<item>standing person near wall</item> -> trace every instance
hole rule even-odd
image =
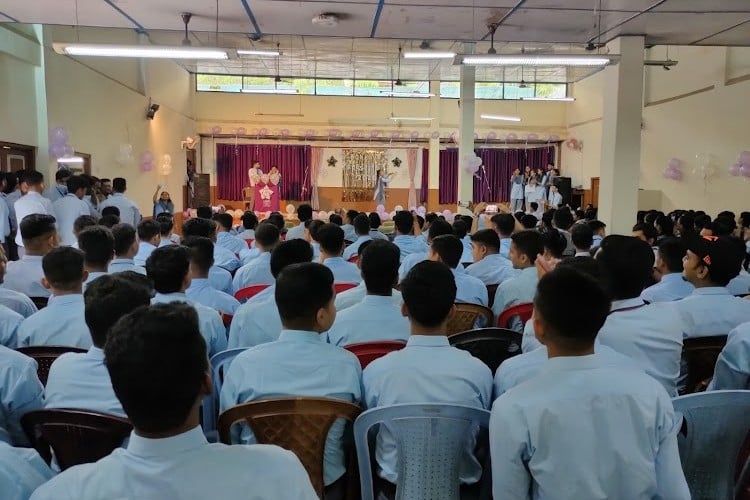
[[[156,189],[153,196],[153,202],[154,206],[153,211],[153,217],[156,218],[159,214],[164,213],[174,214],[174,205],[168,192],[161,190],[166,186],[159,184]]]
[[[511,178],[511,190],[510,194],[511,206],[511,211],[515,212],[523,209],[524,193],[524,178],[521,174],[520,169],[516,168]]]

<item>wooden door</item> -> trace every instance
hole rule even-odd
[[[22,169],[35,170],[35,147],[12,143],[0,142],[0,170],[4,172],[14,172]]]
[[[593,207],[598,207],[599,193],[599,185],[600,177],[592,177],[591,181],[592,201],[590,202],[595,206]]]

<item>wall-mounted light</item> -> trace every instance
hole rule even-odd
[[[159,104],[153,103],[149,100],[149,106],[147,110],[146,117],[149,120],[153,120],[157,111],[159,110],[160,106]]]

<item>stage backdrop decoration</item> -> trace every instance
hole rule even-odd
[[[417,149],[411,148],[407,150],[407,157],[409,181],[408,202],[408,207],[416,206],[417,203],[416,198],[415,179],[417,166]]]
[[[344,149],[343,184],[342,201],[367,201],[373,199],[373,192],[376,180],[376,171],[381,170],[381,175],[386,175],[388,171],[388,162],[386,150],[380,149],[376,150],[364,149]]]
[[[316,147],[312,147],[311,150],[310,187],[311,185],[311,204],[314,210],[319,210],[319,195],[318,186],[319,182],[318,180],[320,173],[320,166],[322,155],[322,148]]]

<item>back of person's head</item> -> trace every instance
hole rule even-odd
[[[400,287],[405,309],[411,322],[425,328],[438,328],[447,321],[454,307],[456,295],[456,288],[455,279],[449,267],[442,263],[430,261],[422,261],[414,266],[401,282]],[[444,236],[440,238],[456,238],[449,236]]]
[[[44,214],[31,214],[26,216],[22,219],[19,227],[25,247],[35,247],[52,237],[51,246],[56,246],[55,239],[56,241],[57,230],[55,225],[56,220],[53,216]]]
[[[535,212],[538,210],[539,206],[537,202],[530,202],[530,204],[529,205],[532,211]]]
[[[585,251],[590,249],[593,245],[593,238],[594,232],[588,224],[580,223],[582,224],[575,224],[571,231],[571,238],[574,245],[577,248]]]
[[[714,236],[731,236],[736,228],[736,224],[735,219],[726,216],[719,215],[712,223],[712,231]]]
[[[285,268],[293,264],[311,262],[313,258],[313,251],[311,245],[303,239],[293,239],[280,242],[273,250],[271,254],[270,267],[273,277],[277,278],[281,271]]]
[[[512,243],[518,252],[519,256],[525,255],[531,265],[536,261],[536,257],[544,252],[544,238],[542,234],[533,230],[524,230],[513,234],[511,237]]]
[[[196,215],[198,218],[205,219],[211,219],[213,215],[213,212],[210,206],[199,206],[196,211]]]
[[[195,236],[213,238],[215,230],[215,223],[212,221],[205,218],[193,218],[184,222],[182,230],[184,237]]]
[[[184,246],[178,245],[170,245],[162,247],[156,248],[147,259],[146,264],[146,269],[148,277],[153,281],[155,290],[159,293],[166,294],[180,292],[185,288],[185,281],[189,273],[190,259],[190,250]]]
[[[671,273],[682,273],[683,269],[683,259],[686,253],[687,249],[685,242],[680,239],[673,237],[669,237],[661,241],[658,246],[658,257],[666,268]]]
[[[543,228],[552,229],[553,229],[553,221],[556,210],[548,210],[542,214],[542,220],[541,218]]]
[[[554,211],[553,220],[555,226],[559,229],[567,231],[574,224],[574,220],[572,215],[570,211],[566,208],[561,208]]]
[[[452,235],[454,234],[452,225],[446,221],[441,219],[438,219],[431,224],[428,230],[428,236],[431,241],[440,236],[447,235]]]
[[[114,192],[119,193],[123,193],[126,191],[127,187],[127,183],[125,178],[117,177],[113,179],[112,184],[112,188]]]
[[[173,217],[165,215],[159,215],[156,219],[157,224],[159,225],[160,235],[164,237],[168,236],[172,232],[174,223],[173,222]]]
[[[376,230],[381,226],[382,222],[380,217],[378,213],[374,212],[369,212],[368,217],[370,224],[371,229]]]
[[[595,233],[606,228],[606,224],[601,221],[597,220],[592,220],[587,222],[588,225],[592,230]]]
[[[94,226],[84,229],[78,236],[78,247],[84,252],[86,265],[97,267],[106,267],[109,262],[113,259],[114,253],[114,239],[112,231],[108,228],[101,226]]]
[[[487,253],[491,254],[495,254],[499,252],[500,244],[500,239],[496,231],[489,229],[483,229],[476,232],[470,236],[471,241],[476,244],[487,248]]]
[[[123,317],[111,328],[104,350],[105,361],[115,393],[129,419],[138,431],[152,433],[163,433],[183,426],[196,405],[197,401],[208,393],[210,380],[206,345],[199,329],[198,315],[193,307],[187,304],[171,303],[140,307]]]
[[[285,228],[285,223],[284,219],[282,215],[278,213],[271,213],[264,222],[266,222],[275,225],[281,233]]]
[[[515,225],[516,221],[514,217],[509,214],[501,213],[495,215],[490,219],[497,229],[501,236],[508,237],[512,234],[515,229]]]
[[[396,229],[398,233],[402,235],[407,235],[412,233],[413,227],[413,223],[414,219],[412,214],[407,211],[403,210],[396,213],[393,218],[394,224]]]
[[[79,190],[85,190],[89,187],[89,183],[84,177],[75,175],[76,176],[70,176],[67,180],[67,187],[68,193],[75,194]]]
[[[191,265],[198,271],[206,274],[214,263],[214,244],[211,239],[204,237],[190,237],[183,240],[182,245],[190,249]]]
[[[695,220],[694,215],[688,212],[686,212],[679,216],[678,221],[683,231],[689,231],[690,233],[694,232],[695,228]]]
[[[425,223],[430,224],[431,224],[439,218],[437,213],[432,212],[425,214]]]
[[[107,215],[103,215],[99,220],[99,225],[110,228],[120,223],[120,218],[116,215],[111,214]]]
[[[559,259],[562,258],[564,252],[567,246],[567,238],[559,231],[554,230],[550,231],[543,232],[544,247],[547,252],[552,256]]]
[[[147,306],[150,302],[151,296],[148,288],[116,273],[111,275],[104,275],[91,282],[84,293],[85,309],[85,320],[90,332],[94,346],[101,348],[105,345],[109,331],[116,322],[123,316],[131,312],[138,307]]]
[[[524,229],[533,229],[537,226],[538,222],[538,218],[533,215],[529,214],[525,214],[520,221]]]
[[[313,209],[311,205],[305,203],[300,205],[297,209],[297,213],[298,219],[302,222],[306,221],[311,219],[313,214]]]
[[[585,218],[585,214],[584,210],[580,209],[576,209],[574,212],[576,220],[581,220]]]
[[[120,211],[118,207],[114,206],[109,206],[102,208],[102,209],[101,213],[103,217],[111,215],[116,215],[119,219],[120,215]]]
[[[156,221],[148,219],[150,220],[142,220],[138,225],[137,231],[139,240],[143,242],[149,242],[153,240],[157,237],[161,235],[161,229],[159,224]]]
[[[643,219],[643,223],[651,225],[653,225],[655,221],[658,216],[658,212],[655,210],[649,210],[645,215]]]
[[[453,235],[443,235],[431,240],[431,252],[438,256],[442,262],[452,269],[455,269],[459,265],[463,251],[463,245],[459,239]]]
[[[611,304],[606,292],[596,280],[588,275],[573,269],[562,267],[548,273],[539,280],[534,300],[534,325],[537,336],[543,343],[553,345],[564,352],[586,351],[592,348],[597,334],[605,322],[610,310]]]
[[[337,255],[342,252],[344,245],[344,232],[339,225],[331,223],[325,223],[317,230],[317,240],[320,244],[320,248],[328,254],[331,255]]]
[[[85,228],[97,225],[97,220],[93,216],[89,215],[81,215],[75,219],[73,226],[73,233],[77,235]]]
[[[345,216],[346,214],[347,223],[348,223],[353,225],[355,218],[361,213],[356,210],[351,209],[347,210]]]
[[[264,222],[259,225],[255,231],[255,243],[267,250],[272,249],[279,241],[280,237],[280,233],[277,227],[270,223]]]
[[[335,319],[335,310],[333,303],[335,293],[333,288],[334,278],[330,269],[320,264],[311,262],[309,263],[293,264],[283,269],[276,278],[275,298],[282,324],[287,329],[305,330],[322,332],[328,330]]]
[[[310,236],[314,242],[319,242],[319,238],[318,233],[319,229],[326,223],[320,220],[309,220],[305,222],[305,228],[308,229]]]
[[[749,228],[750,226],[750,212],[746,211],[744,211],[740,213],[740,221],[743,229],[744,228]]]
[[[701,279],[709,282],[715,286],[724,287],[739,274],[745,252],[744,244],[739,239],[731,237],[702,236],[696,236],[687,243],[688,257],[685,263],[685,275],[688,279],[688,268],[691,261],[697,258],[697,266],[707,270],[707,275]],[[691,269],[691,275],[701,270]]]
[[[614,301],[638,297],[650,279],[654,263],[654,254],[649,244],[640,239],[623,235],[611,235],[604,238],[596,255],[596,259],[602,263],[611,279],[613,296]]]
[[[647,211],[643,210],[638,210],[636,214],[636,222],[638,223],[642,223],[644,222]]]
[[[353,218],[353,224],[355,231],[356,235],[361,236],[365,236],[369,234],[370,224],[368,216],[364,214],[359,214]]]
[[[336,225],[341,226],[343,225],[343,220],[341,216],[337,214],[331,214],[329,217],[329,222]]]
[[[243,214],[242,219],[243,228],[246,230],[254,230],[258,224],[258,220],[257,216],[254,212],[248,211]]]
[[[218,213],[213,215],[212,219],[217,223],[217,227],[224,229],[225,231],[229,231],[232,229],[233,219],[232,215],[225,213]]]
[[[694,220],[694,226],[696,233],[703,229],[710,226],[712,221],[710,216],[704,213],[700,212],[696,212]]]
[[[513,215],[517,222],[521,222],[522,219],[525,214],[526,213],[520,210],[518,211],[516,211]]]
[[[376,239],[371,239],[363,242],[358,246],[357,251],[357,256],[361,258],[365,249],[374,241],[376,241]]]
[[[154,298],[155,292],[152,280],[145,275],[133,270],[128,270],[110,274],[112,276],[117,276],[129,281],[137,285],[146,289],[150,297]]]
[[[455,220],[452,227],[454,234],[457,238],[462,239],[466,236],[469,228],[468,228],[463,220]]]
[[[390,295],[393,287],[397,282],[398,278],[398,271],[400,263],[400,249],[394,244],[388,241],[382,240],[373,240],[361,254],[360,265],[361,273],[364,280],[368,293],[382,295]]]
[[[48,287],[59,291],[80,293],[84,279],[84,253],[80,250],[70,247],[58,247],[49,251],[42,259],[42,266],[44,274],[44,279]]]
[[[425,220],[422,216],[418,215],[416,215],[416,217],[417,223],[421,231],[421,229],[423,229],[425,221]]]
[[[649,243],[654,243],[658,235],[656,229],[653,225],[643,222],[645,223],[639,223],[634,226],[632,230],[633,232],[633,236],[641,239]]]
[[[718,215],[717,213],[717,218],[726,218],[730,219],[734,221],[736,219],[736,215],[733,211],[725,210],[726,211],[721,211]]]
[[[120,256],[128,253],[136,242],[137,241],[135,228],[131,225],[126,223],[115,224],[111,229],[114,241],[114,249],[115,255]]]
[[[611,293],[610,278],[602,263],[598,260],[583,256],[572,257],[561,260],[557,265],[555,269],[569,268],[590,276],[599,283],[606,292],[608,297],[611,297]]]
[[[659,215],[655,220],[654,225],[657,229],[658,234],[661,236],[666,236],[671,237],[674,233],[674,226],[673,222],[671,218],[665,215]]]
[[[26,183],[30,187],[37,187],[44,183],[44,177],[42,173],[38,171],[34,170],[26,170],[22,175],[22,182]]]

